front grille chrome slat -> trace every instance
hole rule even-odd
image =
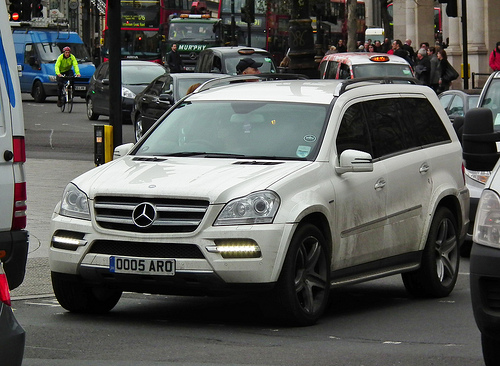
[[[100,196],[95,198],[94,207],[96,222],[103,228],[123,231],[153,233],[160,233],[191,232],[195,231],[201,223],[209,205],[208,201],[198,200],[152,198]]]

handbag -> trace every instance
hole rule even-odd
[[[454,69],[452,65],[448,62],[447,67],[445,73],[442,78],[443,78],[444,81],[449,82],[450,82],[458,78],[459,76],[458,72]]]

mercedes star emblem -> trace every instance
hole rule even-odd
[[[132,213],[132,219],[134,223],[137,227],[144,228],[151,226],[154,222],[157,216],[157,212],[155,207],[153,204],[146,202],[137,205],[134,209]]]

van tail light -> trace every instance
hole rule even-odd
[[[462,165],[462,174],[464,185],[466,184],[466,178],[465,174],[466,176],[465,170],[466,170],[463,162]]]
[[[14,188],[14,200],[12,222],[12,230],[20,230],[26,228],[27,222],[26,212],[27,210],[27,197],[26,184],[24,175],[23,166],[26,161],[25,144],[24,136],[13,136],[13,147],[14,179],[15,183]]]
[[[14,202],[12,224],[12,230],[20,230],[26,228],[27,220],[26,212],[27,210],[27,205],[26,203],[27,199],[26,186],[26,182],[19,183],[15,183],[14,192]]]
[[[4,263],[0,262],[0,301],[5,304],[9,306],[11,306],[11,302],[9,288],[7,280],[5,273],[3,269],[3,264]]]
[[[22,163],[26,162],[25,145],[25,141],[23,136],[17,136],[13,138],[14,161],[14,163]]]

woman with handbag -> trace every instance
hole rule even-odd
[[[459,74],[447,60],[447,55],[445,50],[438,50],[437,57],[439,61],[439,65],[438,67],[440,76],[438,94],[447,90],[449,90],[452,81],[458,78]]]

